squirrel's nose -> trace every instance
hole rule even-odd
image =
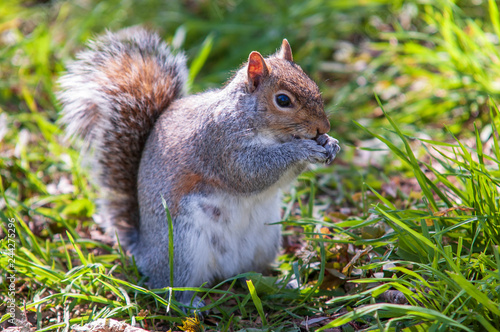
[[[317,131],[318,136],[324,134],[328,133],[330,130],[330,123],[327,117],[325,115],[325,118],[320,121],[318,126]]]

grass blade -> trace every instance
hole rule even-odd
[[[268,325],[260,298],[258,296],[254,286],[251,280],[246,280],[246,283],[248,287],[251,297],[260,317],[264,326]]]

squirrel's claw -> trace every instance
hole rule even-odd
[[[327,158],[325,162],[328,165],[332,163],[335,158],[337,154],[341,149],[338,140],[326,134],[325,134],[318,136],[316,139],[317,143],[322,146],[327,150]]]

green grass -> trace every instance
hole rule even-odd
[[[500,25],[494,0],[477,5],[468,2],[372,1],[268,1],[140,2],[111,0],[103,2],[24,2],[10,0],[0,3],[0,146],[1,289],[0,322],[7,327],[7,295],[15,289],[16,318],[26,318],[38,330],[64,330],[103,318],[111,318],[148,329],[167,330],[201,324],[202,329],[227,331],[244,329],[288,331],[327,329],[389,331],[500,331],[499,215],[500,151],[498,128]],[[284,250],[267,276],[248,272],[211,287],[196,288],[210,312],[201,323],[188,319],[172,296],[183,288],[149,289],[130,257],[95,227],[97,192],[87,168],[81,166],[79,142],[70,144],[57,124],[59,106],[54,95],[57,80],[65,64],[88,39],[108,28],[112,30],[135,24],[145,24],[158,30],[166,40],[187,51],[190,61],[190,85],[193,92],[220,85],[247,57],[251,50],[273,53],[284,36],[290,40],[296,61],[320,84],[332,122],[332,136],[340,139],[343,149],[332,167],[315,169],[300,176],[283,201]],[[284,287],[291,279],[298,283],[297,290]],[[15,281],[8,279],[15,259]]]
[[[491,123],[494,130],[490,141],[494,146],[488,158],[483,154],[481,140],[476,130],[476,149],[466,147],[459,141],[447,144],[422,140],[429,152],[429,162],[419,162],[415,156],[409,140],[389,117],[394,133],[404,142],[404,150],[396,146],[384,137],[373,134],[385,143],[407,166],[412,168],[423,194],[423,203],[415,209],[402,210],[373,190],[382,202],[373,208],[373,214],[390,226],[398,240],[398,249],[395,255],[379,263],[373,262],[361,268],[366,270],[379,269],[390,263],[394,266],[388,269],[388,275],[377,279],[356,280],[357,283],[383,283],[382,288],[374,287],[371,292],[362,295],[345,297],[347,301],[374,299],[384,291],[391,288],[401,291],[413,307],[374,303],[355,310],[348,315],[331,322],[328,326],[338,326],[350,320],[376,312],[387,317],[387,311],[391,312],[390,317],[402,324],[407,321],[414,325],[425,320],[430,323],[424,326],[426,330],[439,329],[450,330],[454,328],[472,331],[484,330],[495,331],[499,329],[500,299],[498,291],[499,281],[498,265],[500,257],[498,253],[498,224],[499,210],[498,175],[499,165],[498,134],[494,119]],[[331,302],[340,303],[343,298],[336,298]],[[443,148],[452,153],[447,155]],[[440,167],[432,165],[437,162]]]

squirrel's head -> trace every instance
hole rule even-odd
[[[246,67],[247,80],[246,84],[248,93],[254,95],[257,100],[257,110],[262,113],[262,120],[266,122],[265,128],[271,132],[268,133],[283,141],[288,141],[292,139],[313,139],[319,135],[327,133],[330,129],[330,123],[324,111],[323,103],[319,89],[315,82],[310,79],[297,64],[293,62],[292,52],[288,41],[284,38],[281,48],[276,54],[264,59],[260,53],[255,51],[250,53],[248,63]]]

